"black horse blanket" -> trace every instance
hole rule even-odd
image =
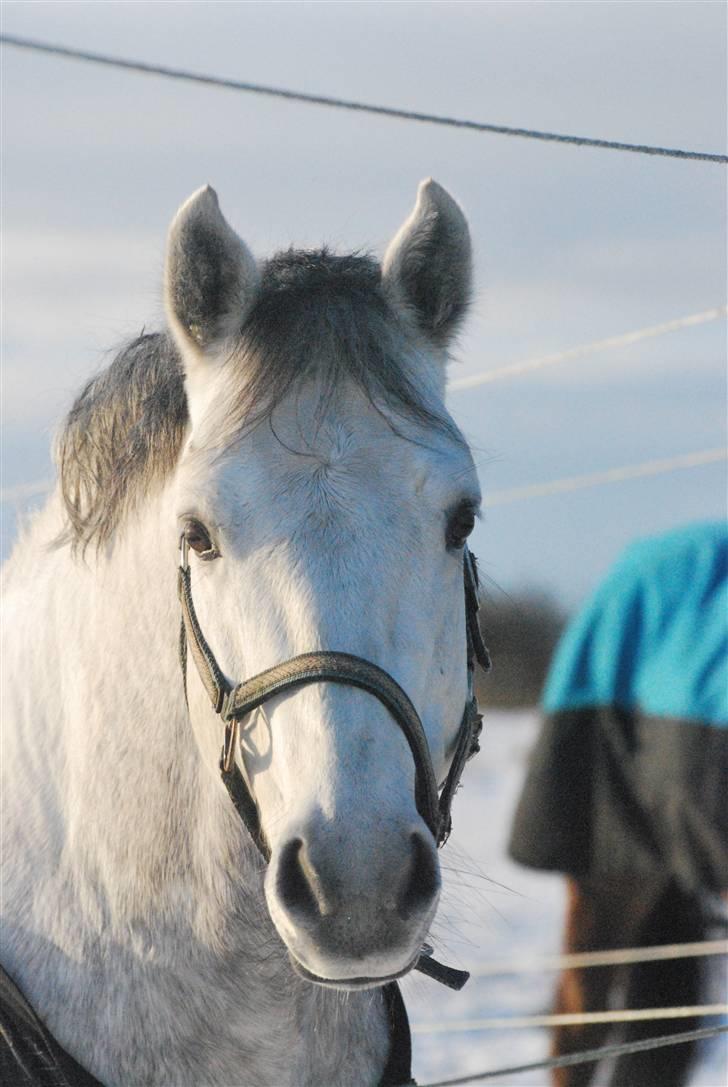
[[[9,976],[0,967],[0,1083],[5,1087],[103,1087],[100,1083],[66,1053],[40,1021],[27,1000]]]
[[[623,556],[567,630],[552,666],[544,697],[545,718],[515,816],[509,847],[514,859],[532,867],[557,870],[579,878],[633,875],[659,878],[669,871],[686,893],[728,889],[728,533],[724,525],[703,524],[636,543]]]

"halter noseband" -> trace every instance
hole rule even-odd
[[[239,721],[273,696],[313,683],[329,682],[358,687],[375,696],[384,706],[405,735],[415,764],[415,804],[439,847],[447,840],[452,827],[451,804],[467,760],[478,751],[482,720],[474,693],[473,674],[476,661],[486,672],[490,667],[490,658],[478,625],[478,580],[475,559],[465,546],[463,560],[466,624],[466,646],[468,697],[459,727],[454,754],[440,797],[427,739],[420,717],[408,696],[391,675],[373,663],[352,654],[334,651],[318,651],[294,657],[232,687],[223,673],[201,629],[192,598],[188,543],[183,536],[180,543],[180,564],[178,572],[178,590],[182,613],[179,648],[185,694],[188,646],[213,709],[225,722],[224,740],[219,764],[222,780],[241,819],[266,862],[271,853],[262,832],[257,805],[235,759]],[[417,968],[459,989],[469,975],[434,963],[426,951]]]

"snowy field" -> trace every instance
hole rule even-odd
[[[447,964],[475,971],[479,962],[558,953],[560,942],[563,899],[562,878],[530,871],[509,862],[505,852],[511,818],[538,723],[535,713],[487,713],[481,754],[464,770],[463,785],[453,806],[454,833],[441,854],[444,871],[443,897],[433,933],[437,956]],[[545,1030],[474,1031],[441,1033],[416,1033],[419,1026],[489,1016],[541,1014],[549,1010],[554,973],[488,978],[473,977],[459,994],[415,973],[402,984],[413,1030],[414,1074],[420,1083],[542,1059],[547,1055],[548,1038]],[[690,1083],[696,1087],[725,1087],[728,1083],[728,1046],[724,1037],[707,1042]],[[548,1087],[548,1078],[543,1072],[487,1080],[499,1087]],[[705,1002],[726,1002],[725,964],[714,959],[712,989]]]

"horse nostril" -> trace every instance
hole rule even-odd
[[[405,886],[398,899],[398,913],[403,920],[407,920],[413,913],[423,912],[431,906],[440,884],[435,851],[418,833],[413,833],[410,839],[412,846],[411,864]]]
[[[320,916],[330,912],[330,907],[322,891],[318,877],[307,859],[303,841],[299,838],[294,838],[283,847],[278,865],[276,886],[281,902],[290,912],[312,916]]]

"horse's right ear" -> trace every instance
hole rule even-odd
[[[259,274],[255,259],[228,224],[220,210],[217,195],[210,186],[205,186],[193,194],[179,209],[171,225],[168,238],[165,273],[165,305],[172,332],[184,356],[202,356],[239,331],[257,293]]]

